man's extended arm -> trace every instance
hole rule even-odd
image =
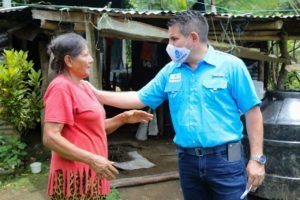
[[[103,104],[124,109],[139,109],[145,107],[145,106],[140,100],[136,91],[121,92],[103,91],[96,89],[93,85],[88,82],[87,82],[91,88],[93,92],[96,96],[99,102]]]

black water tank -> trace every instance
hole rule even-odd
[[[270,199],[285,199],[287,200],[300,199],[300,91],[273,91],[267,93],[261,107],[263,115],[264,127],[264,152],[267,156],[266,173],[265,180],[262,186],[254,193],[252,195],[263,198]]]

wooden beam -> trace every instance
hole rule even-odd
[[[41,20],[40,28],[48,30],[56,31],[61,32],[65,32],[69,30],[69,31],[71,30],[77,32],[85,32],[85,24],[83,23],[61,23],[53,21],[43,20]]]
[[[280,36],[235,36],[235,40],[240,41],[255,41],[253,42],[258,41],[278,41],[280,40]],[[211,40],[215,40],[222,41],[224,40],[227,41],[227,38],[226,37],[210,35],[209,36],[208,38]],[[229,34],[231,40],[233,39]]]
[[[111,186],[117,188],[133,186],[149,184],[154,183],[171,180],[177,180],[179,179],[179,175],[177,171],[173,171],[171,172],[167,172],[158,174],[142,176],[138,177],[125,178],[113,180],[111,182]]]
[[[288,72],[295,71],[300,71],[300,64],[298,63],[296,64],[294,64],[286,65],[285,68]]]
[[[280,32],[281,31],[244,31],[240,33],[235,32],[233,33],[235,37],[240,36],[278,36]],[[210,30],[209,35],[221,35],[225,33],[222,31],[214,31]],[[227,34],[232,35],[232,32],[227,32]]]
[[[266,61],[270,62],[279,63],[288,62],[289,60],[287,59],[279,58],[272,56],[267,55],[261,52],[252,50],[248,48],[239,46],[232,46],[226,43],[223,43],[211,41],[210,44],[216,48],[222,51],[231,51],[230,53],[238,57],[251,59],[254,60]]]
[[[85,13],[81,12],[70,12],[67,10],[56,11],[42,10],[33,9],[31,10],[32,14],[32,18],[34,19],[45,20],[63,22],[83,22],[86,20],[85,17]]]
[[[250,21],[247,26],[241,27],[241,32],[246,31],[266,31],[277,30],[281,30],[283,26],[283,21],[281,20],[278,20],[274,21]],[[220,21],[221,20],[217,20],[214,18],[211,20],[209,20],[211,18],[208,18],[209,28],[213,29],[216,31],[222,30],[221,31],[225,30],[222,28],[221,23],[226,24],[228,20],[228,19]],[[231,25],[229,25],[229,27],[235,25],[233,24],[237,23],[239,22],[234,20],[236,19],[231,19]]]
[[[281,30],[283,26],[283,21],[281,20],[278,20],[274,21],[262,21],[254,22],[250,22],[248,26],[246,26],[244,30],[248,30],[246,31],[253,30]]]
[[[235,40],[240,41],[251,41],[255,42],[256,41],[280,41],[281,39],[281,37],[279,36],[246,36],[236,36],[235,34]],[[210,33],[209,38],[210,40],[214,40],[223,41],[223,40],[227,41],[226,37],[223,37],[219,35],[216,36],[211,34]],[[300,40],[300,35],[290,35],[286,37],[288,41],[289,40]],[[231,40],[232,38],[229,34],[230,38]]]

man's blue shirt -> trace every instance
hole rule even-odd
[[[254,106],[261,103],[256,94],[254,86],[248,71],[243,61],[236,57],[226,53],[215,50],[209,45],[209,50],[203,59],[194,70],[186,64],[182,64],[171,62],[166,65],[148,84],[138,91],[139,99],[146,105],[154,109],[164,101],[169,100],[170,111],[173,124],[176,133],[174,139],[175,143],[183,147],[211,147],[233,141],[239,141],[242,137],[243,124],[240,120],[240,115],[246,112]]]

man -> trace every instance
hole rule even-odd
[[[107,92],[93,89],[99,100],[109,105],[121,108],[140,108],[148,106],[154,109],[164,101],[169,100],[170,110],[175,132],[174,142],[177,144],[178,162],[181,186],[185,200],[207,200],[211,199],[226,200],[239,199],[247,186],[255,189],[260,186],[264,178],[265,171],[264,167],[265,159],[263,155],[263,134],[262,115],[259,107],[260,101],[257,96],[250,76],[244,63],[238,58],[216,50],[208,44],[208,25],[206,19],[199,13],[195,11],[184,11],[168,22],[168,31],[169,43],[166,49],[172,60],[147,85],[137,92]],[[241,113],[245,115],[247,129],[250,146],[251,159],[245,168],[243,148],[241,144],[243,126],[240,119]]]

